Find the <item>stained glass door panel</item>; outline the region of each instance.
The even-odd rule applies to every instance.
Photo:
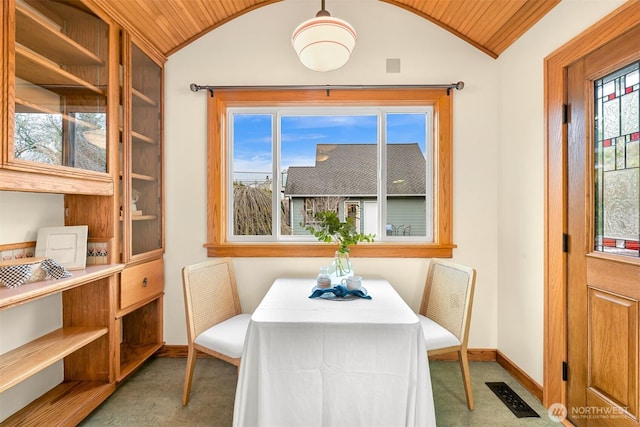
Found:
[[[595,101],[594,105],[595,113],[594,135],[595,151],[595,249],[597,251],[635,257],[640,257],[640,149],[640,62],[636,62],[598,80],[594,84]]]

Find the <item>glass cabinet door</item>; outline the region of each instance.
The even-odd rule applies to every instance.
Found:
[[[123,200],[128,200],[127,206],[123,207],[124,237],[123,247],[125,251],[124,263],[163,249],[162,198],[162,136],[161,131],[162,67],[133,43],[129,43],[130,48],[124,50],[123,73],[125,81],[131,82],[124,85],[126,94],[123,111],[124,115],[123,124],[123,180],[126,184],[122,190]]]
[[[13,125],[13,139],[9,145],[7,162],[16,165],[27,165],[37,163],[39,167],[62,166],[107,173],[107,107],[109,26],[78,1],[32,0],[15,0],[15,41],[13,51],[15,59],[14,104],[14,114],[10,121]]]

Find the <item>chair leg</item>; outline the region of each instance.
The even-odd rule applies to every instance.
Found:
[[[197,352],[196,349],[189,345],[188,354],[186,368],[184,386],[182,402],[183,406],[185,406],[189,403],[191,385],[195,364]]]
[[[466,348],[458,351],[459,360],[464,386],[465,393],[469,410],[473,410],[474,408],[473,396],[472,392],[470,372],[469,368]]]

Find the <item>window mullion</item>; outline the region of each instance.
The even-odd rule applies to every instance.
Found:
[[[228,139],[225,143],[226,147],[226,164],[231,166],[226,168],[226,176],[224,179],[224,186],[226,187],[226,191],[228,202],[224,204],[224,208],[227,212],[226,231],[226,235],[233,238],[234,234],[234,226],[235,218],[234,211],[235,207],[234,194],[234,179],[233,168],[234,146],[233,142],[235,137],[234,130],[235,113],[229,113],[228,134]]]
[[[387,180],[387,162],[386,155],[387,151],[386,140],[386,113],[381,109],[378,113],[378,130],[377,134],[378,156],[378,172],[377,177],[378,181],[377,185],[378,189],[377,193],[378,201],[378,216],[380,219],[378,222],[378,232],[379,240],[385,240],[386,235],[387,213],[387,206],[386,202],[387,192],[386,184]]]
[[[425,181],[425,196],[426,212],[431,212],[431,214],[427,214],[427,219],[431,218],[431,221],[427,221],[425,240],[428,241],[434,241],[435,220],[438,216],[434,210],[434,205],[435,177],[434,173],[437,169],[435,162],[437,158],[435,151],[436,144],[435,141],[433,117],[435,117],[432,110],[427,113],[426,120],[426,135],[429,135],[426,139],[426,150]]]
[[[276,241],[280,240],[281,230],[280,226],[281,222],[280,195],[281,177],[279,173],[281,161],[281,143],[280,120],[280,112],[275,111],[272,115],[272,140],[276,142],[272,144],[273,148],[272,156],[273,160],[272,165],[272,212],[274,213],[272,216],[272,235]]]

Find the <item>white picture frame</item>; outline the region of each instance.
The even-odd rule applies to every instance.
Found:
[[[88,226],[85,225],[81,226],[41,227],[38,231],[35,253],[35,257],[43,257],[52,259],[64,267],[68,270],[77,270],[86,268],[87,239],[88,235]]]

